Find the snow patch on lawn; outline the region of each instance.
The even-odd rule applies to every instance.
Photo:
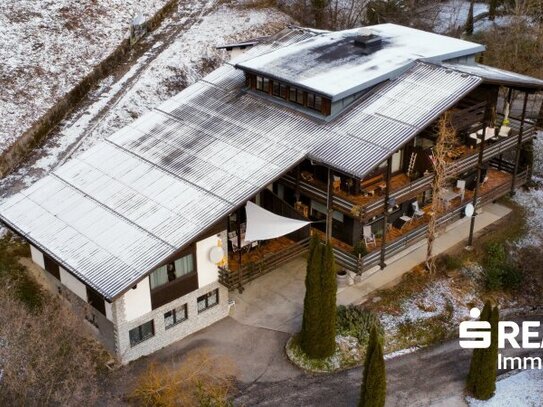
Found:
[[[486,401],[477,400],[467,396],[466,400],[470,407],[509,407],[513,406],[534,407],[538,407],[543,405],[543,371],[539,370],[527,370],[522,372],[503,376],[496,382],[496,393],[492,398]]]
[[[83,0],[75,2],[71,0],[18,0],[0,2],[0,83],[0,152],[4,151],[39,118],[68,92],[99,63],[105,59],[129,34],[129,26],[132,18],[141,12],[147,19],[166,4],[167,0]]]
[[[533,180],[536,186],[527,191],[519,190],[515,196],[515,201],[525,208],[526,213],[527,231],[526,235],[522,238],[518,244],[521,247],[535,246],[540,247],[543,243],[543,132],[538,132],[538,138],[534,139],[534,165]]]

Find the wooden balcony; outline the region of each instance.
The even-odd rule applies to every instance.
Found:
[[[428,224],[430,217],[430,207],[424,207],[424,216],[405,225],[399,229],[393,228],[387,232],[385,258],[387,259],[425,238],[427,233]],[[378,265],[380,261],[382,239],[376,237],[376,245],[369,248],[369,253],[361,258],[357,258],[352,251],[340,246],[335,246],[334,251],[338,264],[350,270],[362,272]],[[490,169],[488,173],[488,181],[481,185],[477,204],[477,208],[487,204],[509,193],[511,189],[512,175],[506,172]],[[438,225],[443,225],[460,219],[466,205],[473,200],[473,191],[467,190],[463,201],[458,198],[452,201],[447,211],[440,215],[437,222]],[[517,188],[523,185],[528,180],[526,171],[517,176],[515,184]]]
[[[384,193],[377,188],[374,196],[352,195],[342,190],[334,192],[333,201],[334,209],[344,213],[357,216],[362,211],[360,219],[365,222],[384,211]],[[399,203],[412,199],[424,191],[430,189],[433,179],[433,173],[411,181],[405,173],[392,177],[390,197],[394,199]],[[484,149],[483,160],[487,162],[505,152],[515,148],[518,142],[518,134],[521,122],[517,119],[511,118],[510,125],[512,131],[509,137],[487,142]],[[452,177],[475,168],[478,161],[478,148],[472,148],[462,145],[459,157],[451,160],[450,175]],[[326,202],[327,196],[327,186],[324,182],[315,179],[307,180],[300,179],[298,188],[302,194],[322,202]],[[524,129],[523,142],[530,140],[536,135],[536,129],[533,123],[527,122]],[[279,181],[291,188],[296,189],[296,178],[291,175],[286,175]]]

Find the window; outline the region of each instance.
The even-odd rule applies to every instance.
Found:
[[[182,305],[182,306],[169,311],[164,314],[165,328],[168,329],[188,319],[188,315],[187,304]]]
[[[280,84],[280,97],[284,99],[287,99],[287,86],[283,84]]]
[[[294,87],[290,87],[290,93],[289,100],[298,104],[302,104],[303,106],[303,91]]]
[[[132,347],[154,336],[154,328],[153,319],[129,331],[130,344]]]
[[[281,87],[280,83],[276,81],[273,81],[273,83],[272,92],[273,96],[280,97],[280,93]]]
[[[103,297],[96,291],[90,287],[86,287],[88,303],[103,314],[104,315],[106,314],[105,307],[105,302]]]
[[[197,305],[198,313],[200,313],[218,304],[219,300],[218,292],[218,288],[202,296],[198,297],[197,301]]]
[[[316,110],[320,112],[322,107],[322,97],[313,93],[308,93],[307,96],[307,107]]]
[[[270,87],[270,80],[267,78],[259,76],[256,76],[256,89],[264,92],[269,93]]]
[[[160,267],[151,273],[150,280],[151,289],[157,288],[185,275],[192,273],[194,270],[193,254],[189,254],[172,262]]]

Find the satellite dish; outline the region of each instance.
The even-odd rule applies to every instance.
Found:
[[[470,203],[466,205],[464,214],[465,212],[466,217],[472,217],[474,214],[475,210],[473,204]]]
[[[224,251],[222,247],[218,246],[215,246],[210,249],[209,254],[209,260],[214,263],[218,263],[223,259],[224,255]]]

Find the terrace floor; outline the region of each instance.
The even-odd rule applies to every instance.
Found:
[[[389,243],[399,238],[422,225],[429,223],[431,211],[431,206],[429,205],[421,209],[425,212],[425,215],[416,219],[414,218],[409,222],[405,224],[400,228],[392,227],[387,231],[386,240]],[[482,196],[493,191],[500,186],[510,184],[512,181],[512,176],[511,174],[493,169],[489,169],[487,173],[489,179],[484,183],[480,185],[479,196]],[[452,200],[448,209],[448,211],[452,211],[468,203],[472,202],[474,191],[466,190],[465,195],[463,200],[459,197]],[[376,245],[372,245],[367,249],[370,252],[380,249],[382,244],[382,238],[376,238]]]
[[[245,265],[256,262],[271,254],[279,252],[289,247],[295,242],[287,237],[283,236],[278,238],[264,241],[260,241],[257,247],[241,251],[241,264]],[[237,271],[240,266],[240,252],[233,253],[229,251],[228,256],[228,269],[232,271]]]

